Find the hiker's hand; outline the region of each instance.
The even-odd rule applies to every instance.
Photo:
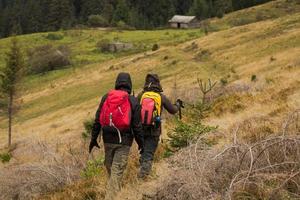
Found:
[[[89,153],[91,153],[92,149],[95,147],[100,148],[100,147],[96,139],[92,139],[89,146]]]
[[[139,153],[142,154],[144,153],[144,148],[140,148],[142,149],[139,149]]]
[[[144,145],[138,145],[138,149],[140,154],[142,154],[144,151]]]
[[[184,104],[182,100],[181,99],[177,99],[176,102],[177,107],[180,108],[184,108]]]

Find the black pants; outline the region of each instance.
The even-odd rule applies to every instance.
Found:
[[[154,155],[158,146],[159,140],[159,135],[146,135],[144,138],[144,151],[141,155],[140,160],[140,168],[139,177],[142,178],[150,174],[152,167],[152,166]]]

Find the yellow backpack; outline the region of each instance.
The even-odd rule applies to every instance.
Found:
[[[154,125],[155,121],[156,118],[161,116],[162,100],[161,96],[159,93],[153,92],[145,92],[142,96],[140,102],[142,109],[141,107],[141,112],[142,124],[145,125]]]

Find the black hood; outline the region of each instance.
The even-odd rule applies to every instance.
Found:
[[[118,90],[120,89],[125,90],[130,94],[131,94],[132,88],[132,83],[131,78],[129,73],[127,73],[121,72],[123,73],[119,73],[115,83],[115,89]]]
[[[145,81],[144,90],[145,91],[146,91],[163,92],[162,86],[161,86],[159,78],[157,74],[148,74],[146,77]]]

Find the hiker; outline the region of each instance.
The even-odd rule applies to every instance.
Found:
[[[141,153],[140,162],[140,170],[138,176],[138,178],[144,179],[149,175],[152,168],[153,157],[158,146],[160,136],[162,131],[161,128],[161,114],[163,107],[171,114],[175,114],[183,107],[183,103],[179,98],[174,106],[167,97],[162,93],[163,91],[158,75],[154,74],[148,74],[146,77],[145,84],[142,92],[138,96],[139,101],[142,107],[141,113],[141,117],[143,126],[144,134],[144,148]]]
[[[105,199],[109,200],[114,199],[121,188],[121,184],[123,173],[126,167],[129,153],[134,137],[141,152],[143,149],[143,133],[141,121],[141,108],[136,98],[130,95],[132,90],[132,84],[130,75],[127,73],[120,73],[117,78],[115,84],[115,90],[112,90],[107,94],[103,96],[95,117],[95,120],[92,131],[92,136],[89,148],[90,153],[94,147],[100,148],[97,139],[102,128],[102,135],[104,144],[105,158],[104,163],[109,176],[107,187],[107,191]]]

